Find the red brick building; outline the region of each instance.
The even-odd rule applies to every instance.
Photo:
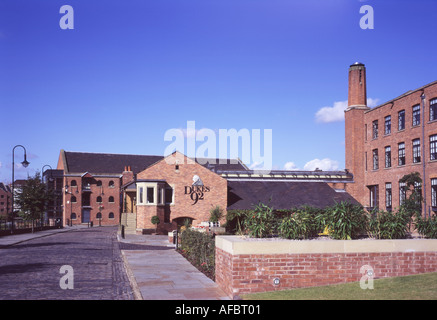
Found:
[[[421,189],[424,202],[422,210],[428,214],[433,210],[437,210],[437,81],[428,84],[414,90],[408,91],[400,96],[373,108],[367,107],[366,68],[362,63],[355,63],[349,67],[349,82],[348,107],[345,112],[345,142],[346,168],[353,174],[355,183],[347,185],[347,191],[365,207],[392,210],[399,207],[406,196],[406,187],[398,181],[405,175],[414,172],[419,172],[423,182],[416,187]]]
[[[182,225],[185,219],[193,220],[193,226],[209,220],[211,209],[217,206],[226,211],[227,206],[227,180],[205,167],[181,154],[176,153],[159,161],[138,174],[135,183],[136,189],[134,193],[125,192],[128,198],[132,195],[136,198],[136,212],[137,218],[136,227],[137,231],[155,229],[150,219],[156,215],[161,221],[159,227],[162,232],[168,232],[176,229],[178,224]],[[179,161],[174,160],[179,156]]]
[[[353,182],[352,175],[342,171],[272,171],[267,174],[249,170],[240,160],[208,159],[199,159],[193,160],[177,152],[165,158],[161,156],[133,155],[69,152],[61,150],[57,170],[63,171],[63,225],[79,224],[93,222],[94,225],[124,225],[126,233],[144,233],[155,232],[164,233],[174,230],[188,218],[195,226],[210,219],[210,210],[218,206],[223,210],[223,223],[228,210],[240,210],[249,209],[260,202],[271,205],[274,209],[288,209],[304,205],[325,207],[341,201],[358,202],[345,191],[346,185]],[[151,221],[152,216],[158,216],[160,223],[154,226]]]
[[[11,188],[3,183],[0,183],[0,219],[6,219],[8,215],[12,210],[12,193]]]
[[[352,182],[352,176],[344,172],[303,171],[272,171],[267,174],[261,174],[252,170],[248,170],[242,163],[233,166],[227,165],[201,165],[206,161],[195,161],[177,152],[152,165],[136,175],[136,179],[122,186],[124,207],[121,223],[126,226],[128,232],[140,233],[154,231],[155,227],[150,220],[154,216],[159,216],[160,223],[157,227],[158,232],[166,232],[174,230],[188,218],[194,226],[210,220],[210,210],[218,206],[222,209],[224,214],[222,219],[223,223],[228,210],[243,210],[250,209],[260,202],[270,205],[275,209],[288,209],[305,205],[324,207],[332,205],[336,202],[347,201],[357,203],[350,195],[345,192],[345,185]]]
[[[118,225],[121,220],[121,213],[135,213],[135,222],[138,208],[138,230],[155,228],[150,222],[150,216],[157,215],[161,217],[161,230],[170,218],[170,210],[172,221],[183,216],[189,217],[198,216],[189,213],[182,200],[185,189],[175,189],[174,194],[172,187],[176,184],[192,182],[193,176],[189,177],[184,168],[188,166],[200,174],[206,183],[214,184],[204,197],[210,200],[199,202],[197,209],[210,206],[214,203],[226,209],[226,190],[222,190],[223,184],[226,188],[226,180],[214,174],[212,170],[244,170],[248,169],[238,160],[234,163],[228,160],[225,164],[209,159],[201,159],[202,166],[195,162],[177,164],[178,170],[174,170],[175,165],[168,165],[161,156],[116,154],[73,152],[61,150],[58,161],[57,170],[63,170],[63,197],[62,204],[64,225],[82,224],[91,222],[95,225]],[[178,199],[178,207],[173,206],[174,201],[169,198]],[[218,190],[223,193],[220,198],[217,194]],[[195,198],[190,193],[187,198]]]
[[[74,152],[69,152],[61,150],[58,161],[57,169],[63,171],[63,198],[62,202],[63,214],[63,225],[72,225],[92,222],[97,225],[118,225],[120,221],[120,188],[123,183],[124,179],[133,179],[133,169],[136,173],[162,157],[148,156],[124,155]],[[127,167],[129,164],[129,172]]]

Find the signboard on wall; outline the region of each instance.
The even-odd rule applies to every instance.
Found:
[[[192,205],[195,205],[200,200],[204,200],[205,193],[209,192],[210,191],[210,187],[204,185],[202,181],[198,175],[194,175],[193,178],[193,182],[191,186],[185,186],[185,194],[190,196],[191,200],[193,201]]]

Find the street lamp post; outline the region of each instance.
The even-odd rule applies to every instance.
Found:
[[[12,216],[11,233],[13,233],[14,225],[14,213],[15,215],[14,208],[15,195],[14,191],[15,183],[14,172],[15,166],[14,157],[14,153],[16,148],[19,147],[23,148],[24,152],[24,160],[21,162],[22,166],[26,168],[30,163],[27,160],[27,155],[25,147],[21,145],[17,145],[13,148],[12,153]]]
[[[44,168],[49,166],[50,170],[53,170],[51,166],[49,165],[44,165],[41,170],[41,183],[45,184],[44,183],[44,179],[43,174],[44,176]],[[43,223],[44,225],[43,219],[44,213],[44,208],[43,211],[41,214],[41,230],[43,227]],[[46,220],[45,218],[44,220],[48,221],[48,203],[46,207],[46,202],[44,206],[45,207],[47,208],[46,216]],[[50,176],[48,181],[50,182],[53,178],[52,177],[52,171],[50,171]],[[47,182],[46,188],[46,192],[48,192],[48,184]]]

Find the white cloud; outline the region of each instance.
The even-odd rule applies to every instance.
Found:
[[[367,103],[368,107],[372,107],[371,108],[378,106],[379,102],[379,99],[375,98],[377,99],[367,98]]]
[[[295,163],[290,161],[290,162],[285,163],[284,168],[285,170],[289,170],[291,171],[295,170],[299,170],[299,169],[296,165]]]
[[[324,107],[318,110],[315,116],[316,118],[316,122],[327,123],[341,121],[345,120],[344,119],[344,111],[347,107],[348,103],[347,99],[346,101],[342,101],[334,102],[334,105],[331,107]]]
[[[305,164],[304,169],[304,170],[309,171],[313,171],[318,168],[319,169],[325,171],[333,171],[338,170],[339,166],[339,162],[335,160],[332,160],[328,158],[324,158],[326,159],[315,159],[310,161]]]
[[[338,101],[334,102],[333,106],[326,106],[318,110],[315,115],[316,122],[322,123],[326,123],[342,121],[344,120],[344,112],[348,105],[348,101],[346,100],[344,101]],[[380,99],[367,98],[367,105],[370,107],[374,107],[378,105]]]

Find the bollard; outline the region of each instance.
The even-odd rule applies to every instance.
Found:
[[[121,227],[121,236],[124,240],[125,236],[125,227],[123,224]]]
[[[173,232],[173,243],[175,244],[175,248],[177,251],[178,247],[178,234],[177,230]]]

